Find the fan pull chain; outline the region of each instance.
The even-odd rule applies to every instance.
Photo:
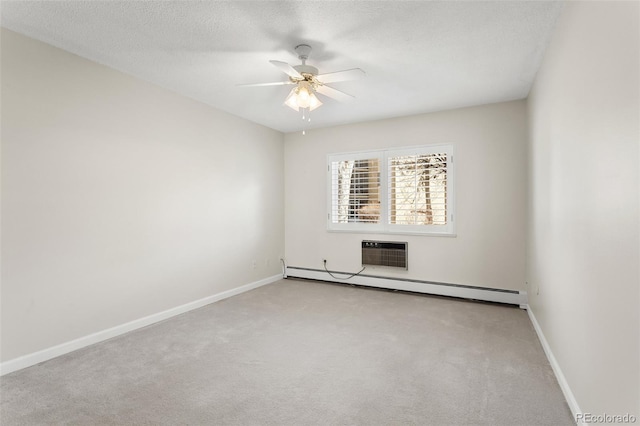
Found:
[[[302,120],[306,122],[305,124],[311,122],[310,109],[309,111],[305,111],[308,109],[304,108],[300,108],[302,109]],[[305,135],[306,133],[306,128],[305,130],[303,125],[303,127],[302,134]]]
[[[311,122],[310,111],[305,115],[305,108],[302,108],[302,120],[307,122]],[[306,128],[305,130],[303,126],[302,135],[306,135]]]

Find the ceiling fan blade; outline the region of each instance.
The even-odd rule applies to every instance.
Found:
[[[361,78],[367,75],[362,69],[358,68],[353,69],[346,70],[323,74],[317,75],[316,77],[320,82],[325,83],[330,83],[342,81],[353,80]]]
[[[344,102],[349,101],[354,99],[355,97],[346,93],[330,87],[325,85],[317,85],[316,92],[339,101]]]
[[[289,85],[294,83],[290,81],[284,81],[282,82],[263,83],[247,84],[241,84],[235,85],[238,87],[253,87],[270,86]]]
[[[296,70],[290,65],[288,63],[280,61],[273,60],[269,61],[269,62],[285,73],[291,77],[299,79],[304,79],[304,77]]]

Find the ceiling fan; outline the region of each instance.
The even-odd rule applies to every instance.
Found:
[[[357,68],[322,74],[318,74],[318,68],[305,64],[312,49],[308,44],[300,44],[294,48],[302,64],[293,66],[281,61],[272,60],[269,62],[289,76],[289,80],[277,82],[239,85],[244,87],[255,86],[295,85],[285,100],[285,105],[297,111],[308,109],[312,111],[323,104],[315,94],[317,93],[342,102],[352,100],[353,96],[326,85],[330,83],[358,79],[366,75],[362,69]]]

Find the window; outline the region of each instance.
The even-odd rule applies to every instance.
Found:
[[[328,198],[328,230],[335,231],[436,234],[441,235],[453,235],[453,150],[451,145],[439,145],[355,153],[333,154],[328,156],[329,191]]]

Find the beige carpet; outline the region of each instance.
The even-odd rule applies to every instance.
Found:
[[[283,280],[1,378],[1,425],[73,424],[308,425],[477,425],[574,425],[571,414],[525,311],[510,307],[304,281]]]

